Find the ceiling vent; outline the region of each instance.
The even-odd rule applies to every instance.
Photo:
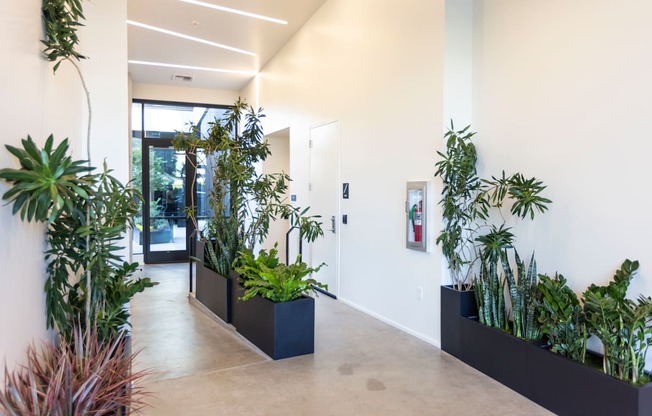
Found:
[[[193,76],[188,75],[174,74],[172,78],[173,81],[176,82],[185,83],[189,83],[193,81]]]

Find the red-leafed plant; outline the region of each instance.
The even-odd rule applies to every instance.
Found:
[[[90,415],[121,415],[123,410],[137,411],[144,406],[143,399],[148,395],[138,383],[147,375],[148,371],[132,372],[132,364],[136,355],[130,352],[123,331],[112,341],[101,341],[96,330],[83,332],[78,328],[74,329],[74,341],[70,343],[62,340],[59,346],[52,343],[46,343],[39,349],[34,345],[29,347],[27,353],[27,363],[12,372],[5,370],[5,387],[0,393],[0,413],[15,416],[67,416]]]

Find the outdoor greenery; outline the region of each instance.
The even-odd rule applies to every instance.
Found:
[[[289,204],[284,198],[290,179],[286,173],[262,174],[257,173],[257,164],[263,161],[271,154],[269,144],[264,140],[261,120],[264,115],[247,104],[245,100],[238,99],[223,119],[217,119],[212,123],[207,136],[202,137],[197,126],[191,125],[188,132],[177,134],[173,143],[176,150],[186,151],[191,161],[203,150],[206,158],[211,158],[213,166],[211,173],[212,187],[209,200],[214,215],[210,220],[207,228],[201,231],[201,237],[207,244],[209,267],[222,275],[227,276],[237,260],[238,252],[252,250],[267,237],[270,223],[278,218],[289,219],[291,227],[299,227],[301,236],[310,242],[324,234],[317,216],[307,216],[308,209],[300,209]],[[197,225],[195,207],[193,203],[186,211],[187,216]],[[242,120],[244,127],[238,134],[238,126]]]
[[[242,276],[245,289],[243,300],[247,300],[257,295],[261,296],[274,302],[285,302],[297,299],[312,292],[314,287],[327,289],[328,287],[312,278],[305,278],[313,273],[317,273],[325,264],[322,264],[316,268],[309,268],[298,256],[294,264],[285,265],[279,261],[277,245],[268,254],[266,250],[260,250],[258,257],[254,258],[253,253],[247,250],[239,253],[239,265],[235,270]]]
[[[77,326],[73,331],[74,337],[72,342],[62,341],[61,345],[46,343],[38,348],[34,345],[27,349],[27,363],[13,372],[5,371],[5,389],[0,391],[0,413],[13,416],[52,415],[121,415],[124,407],[136,412],[145,405],[143,400],[147,395],[142,388],[134,384],[148,374],[148,371],[132,372],[132,366],[135,356],[129,352],[122,332],[107,344],[94,330],[83,334]],[[126,386],[131,386],[127,393]]]

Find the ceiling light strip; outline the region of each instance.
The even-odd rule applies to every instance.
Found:
[[[243,75],[252,76],[256,75],[256,72],[250,71],[246,71],[232,70],[216,68],[203,67],[163,63],[143,61],[133,60],[129,60],[128,63],[133,64],[140,65],[155,66],[172,68],[183,69],[206,71],[223,73]]]
[[[284,25],[288,23],[287,21],[266,16],[248,12],[240,10],[217,5],[195,0],[179,0],[186,3],[187,3],[205,7],[217,10],[249,17],[257,19],[271,22]]]
[[[231,51],[251,56],[257,56],[254,52],[247,51],[226,45],[221,44],[203,39],[183,34],[165,29],[130,20],[127,20],[127,24],[169,35],[201,43]]]

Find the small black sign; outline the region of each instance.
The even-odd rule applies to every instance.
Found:
[[[342,195],[343,199],[349,199],[349,183],[343,183],[343,190]]]

